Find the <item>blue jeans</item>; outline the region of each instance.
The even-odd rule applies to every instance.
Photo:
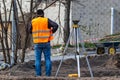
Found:
[[[35,66],[36,76],[41,76],[42,75],[41,70],[42,72],[41,67],[41,59],[42,51],[44,53],[45,65],[46,72],[46,76],[50,76],[51,75],[51,71],[52,67],[51,69],[52,65],[51,58],[50,59],[51,53],[51,49],[50,42],[46,43],[44,43],[34,44],[35,54]]]

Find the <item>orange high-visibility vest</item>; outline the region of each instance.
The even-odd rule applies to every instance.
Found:
[[[48,18],[39,17],[32,20],[32,30],[33,42],[36,43],[44,43],[49,41],[53,39],[52,32],[52,30],[48,28]]]

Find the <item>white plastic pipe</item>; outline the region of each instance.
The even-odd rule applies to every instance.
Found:
[[[111,34],[115,33],[114,32],[114,8],[112,6],[111,11]]]

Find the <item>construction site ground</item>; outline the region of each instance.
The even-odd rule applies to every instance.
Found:
[[[92,72],[94,77],[92,78],[91,78],[87,63],[85,57],[81,57],[80,60],[80,70],[81,76],[80,78],[76,77],[68,77],[69,74],[77,74],[77,61],[75,57],[75,52],[74,48],[68,48],[68,51],[67,49],[66,54],[63,61],[59,71],[57,77],[55,77],[56,72],[58,68],[60,61],[63,58],[58,53],[56,49],[52,49],[52,76],[50,77],[46,77],[45,74],[45,68],[44,57],[42,60],[42,76],[38,77],[35,77],[34,56],[34,50],[28,49],[26,52],[25,62],[23,63],[19,63],[11,68],[9,69],[1,70],[0,73],[0,80],[120,80],[120,67],[118,59],[119,57],[119,53],[118,51],[116,55],[110,55],[106,54],[100,55],[93,54],[88,57],[91,66]],[[1,63],[3,58],[1,57],[0,57]],[[88,53],[91,52],[93,51],[88,51]],[[95,51],[92,52],[95,53]],[[1,56],[2,56],[2,54],[0,55]]]

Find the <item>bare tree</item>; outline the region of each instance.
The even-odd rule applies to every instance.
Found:
[[[65,5],[65,19],[64,22],[65,20],[64,26],[64,30],[63,28],[64,32],[64,43],[66,44],[67,43],[70,32],[70,8],[71,0],[66,0]]]
[[[7,21],[7,12],[5,2],[5,0],[1,1],[3,2],[4,8],[3,7],[4,11],[5,19],[3,20],[5,20],[3,24],[2,17],[1,18],[1,25],[2,29],[1,27],[2,31],[2,33],[1,40],[2,38],[1,42],[3,42],[4,39],[5,43],[6,44],[2,43],[2,47],[4,52],[4,53],[8,53],[6,54],[8,55],[4,55],[4,58],[6,58],[5,62],[7,62],[10,64],[11,59],[10,61],[10,55],[8,43],[8,29],[9,25],[6,25],[10,23]],[[6,51],[4,51],[5,50],[6,48]],[[3,35],[4,33],[4,37]],[[0,14],[0,16],[1,16],[1,15]],[[4,47],[4,45],[5,45],[5,46]],[[7,56],[7,59],[6,57]],[[9,61],[7,61],[7,60],[8,60]]]
[[[25,25],[26,29],[26,33],[25,42],[24,41],[25,44],[22,50],[22,54],[21,61],[23,64],[25,57],[25,51],[27,47],[29,37],[30,37],[28,32],[27,34],[27,24],[28,26],[32,18],[33,6],[33,0],[31,0],[30,5],[30,12],[29,17],[26,24]],[[22,16],[24,16],[23,14]],[[36,5],[36,7],[37,7],[37,6]],[[21,12],[22,12],[22,11],[21,10]],[[24,19],[24,18],[23,17],[23,19]]]
[[[3,53],[4,61],[6,64],[7,60],[6,55],[5,48],[3,40],[3,31],[4,27],[1,14],[1,10],[0,12],[0,18],[1,28],[2,30],[0,34],[0,39],[2,47]]]

